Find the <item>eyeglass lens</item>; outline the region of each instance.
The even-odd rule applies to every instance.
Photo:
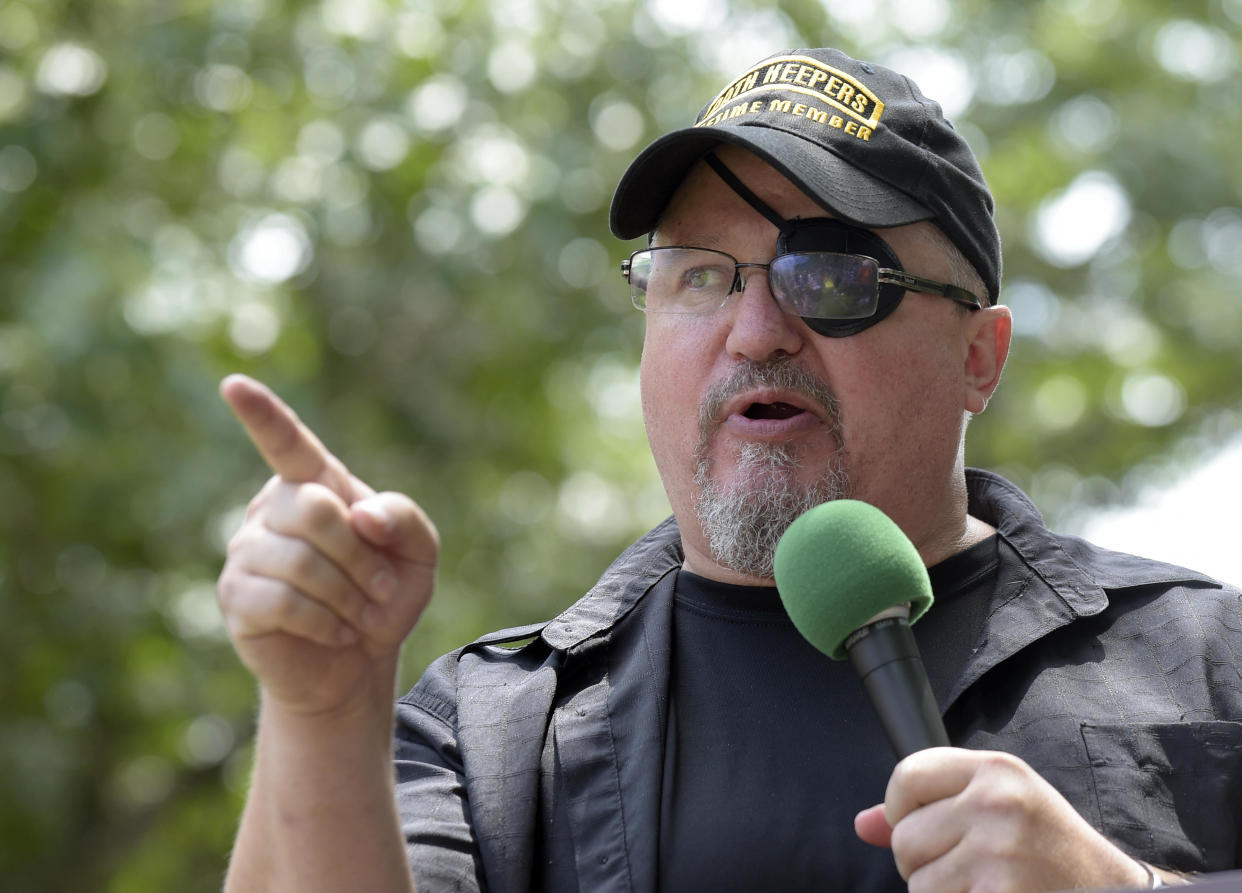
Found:
[[[798,252],[779,256],[770,263],[768,274],[772,292],[782,310],[801,317],[828,319],[857,319],[869,317],[876,312],[879,288],[878,266],[872,259],[860,256],[825,252]],[[669,247],[637,252],[631,259],[629,278],[634,306],[651,312],[686,313],[706,313],[723,306],[734,288],[738,267],[730,255],[708,249]]]

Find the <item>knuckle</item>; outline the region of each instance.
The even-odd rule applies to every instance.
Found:
[[[235,601],[235,588],[234,575],[230,570],[230,566],[227,562],[218,580],[216,590],[218,603],[225,615],[229,613]]]
[[[1015,755],[1002,751],[989,751],[983,754],[983,764],[986,766],[1011,770],[1023,764]]]
[[[299,484],[291,495],[290,508],[293,518],[281,520],[282,526],[291,523],[312,532],[322,532],[331,528],[339,522],[343,511],[343,507],[339,498],[324,486],[314,483]]]
[[[1002,831],[993,838],[987,850],[991,860],[999,864],[1017,864],[1029,848],[1029,840],[1015,833]]]
[[[908,893],[935,893],[936,889],[935,883],[926,872],[922,872],[911,874],[902,874],[908,883]]]
[[[287,563],[288,570],[292,577],[303,582],[315,582],[320,576],[320,563],[316,551],[304,541],[295,540],[289,548]]]
[[[423,531],[428,540],[438,545],[439,541],[439,533],[433,521],[423,508],[414,500],[406,494],[395,491],[384,491],[375,496],[382,506],[394,516],[405,520],[409,527]]]
[[[264,627],[263,581],[257,580],[241,569],[231,569],[223,573],[217,583],[217,598],[226,629],[231,637],[236,638],[247,636]]]
[[[1006,819],[1014,815],[1018,810],[1021,804],[1011,791],[986,785],[975,785],[963,796],[968,808],[990,817],[993,822]]]
[[[241,553],[252,543],[262,525],[252,519],[247,519],[230,538],[226,548],[226,555],[232,557]]]
[[[288,586],[281,585],[276,587],[269,601],[268,612],[274,621],[281,625],[285,625],[295,618],[298,612],[299,596]]]
[[[249,518],[263,508],[270,500],[274,491],[279,487],[282,482],[279,476],[273,475],[264,484],[247,505],[246,517]]]
[[[908,822],[898,822],[893,828],[891,834],[891,848],[895,856],[900,860],[905,858],[911,850],[912,844],[912,833]]]
[[[235,611],[244,601],[253,579],[244,567],[240,563],[238,558],[234,556],[229,558],[226,562],[217,581],[216,590],[218,603],[225,611]]]
[[[994,873],[987,873],[975,883],[973,890],[979,893],[1014,893],[1022,888],[1017,886],[1014,880],[1005,876],[999,876]]]

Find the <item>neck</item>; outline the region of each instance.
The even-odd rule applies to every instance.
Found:
[[[926,567],[930,567],[980,542],[995,533],[995,528],[986,522],[969,515],[963,515],[963,522],[957,530],[951,534],[915,545]]]
[[[935,513],[922,513],[920,519],[896,519],[915,545],[925,565],[930,567],[968,548],[996,532],[994,527],[968,513],[969,496],[965,477],[963,449],[959,448],[956,468],[939,496],[929,503],[942,506],[942,511]],[[927,523],[923,518],[934,518],[934,523]]]
[[[770,578],[757,577],[739,573],[718,563],[709,553],[699,548],[683,535],[683,548],[685,556],[683,568],[699,576],[719,582],[735,585],[758,586],[775,586],[775,581]]]

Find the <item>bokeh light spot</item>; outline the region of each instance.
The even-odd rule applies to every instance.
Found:
[[[519,92],[529,87],[534,80],[537,72],[537,62],[529,47],[523,43],[509,40],[501,43],[494,47],[489,55],[487,66],[488,77],[493,86],[502,93],[512,93]]]
[[[1066,189],[1047,198],[1036,212],[1032,237],[1033,246],[1049,263],[1066,268],[1080,265],[1093,257],[1108,241],[1122,232],[1129,223],[1131,212],[1129,199],[1121,185],[1108,173],[1101,171],[1088,171],[1078,176]]]
[[[727,18],[728,6],[725,0],[648,0],[648,10],[652,19],[665,32],[671,34],[685,34],[706,29]]]
[[[230,339],[238,351],[247,355],[257,355],[268,351],[278,339],[281,329],[281,321],[275,310],[267,304],[259,301],[251,300],[240,303],[233,311],[229,326]]]
[[[157,755],[147,754],[138,757],[126,764],[112,779],[113,794],[122,805],[130,809],[139,809],[162,802],[175,784],[175,773],[167,760]]]
[[[27,97],[27,88],[25,79],[13,69],[4,65],[0,65],[0,122],[15,118],[25,108]]]
[[[232,725],[224,718],[215,714],[206,714],[197,717],[188,724],[182,736],[180,751],[187,764],[197,767],[205,767],[218,764],[228,756],[234,745],[236,736]]]
[[[1055,83],[1056,73],[1054,65],[1046,55],[1031,47],[1013,52],[1001,52],[990,54],[985,60],[982,74],[979,80],[979,97],[997,105],[1015,105],[1033,102],[1047,95]]]
[[[382,34],[388,22],[389,14],[387,8],[374,0],[324,0],[321,9],[321,19],[325,28],[328,32],[343,36],[362,39],[375,39]]]
[[[1099,97],[1089,94],[1083,94],[1062,104],[1050,119],[1050,127],[1053,138],[1061,145],[1084,154],[1104,152],[1115,143],[1119,128],[1119,117],[1113,107]]]
[[[963,114],[972,101],[976,88],[975,81],[965,60],[956,52],[930,46],[898,48],[883,59],[884,64],[911,77],[920,87],[924,95],[934,98],[941,106],[945,115],[951,119]]]
[[[297,140],[297,149],[300,154],[320,164],[329,164],[338,160],[344,155],[346,144],[344,135],[340,127],[336,122],[325,119],[316,119],[305,124],[299,132]]]
[[[629,513],[618,486],[591,471],[579,471],[572,474],[561,483],[558,499],[561,530],[568,535],[582,540],[606,542],[629,525]]]
[[[359,134],[356,147],[358,156],[364,165],[372,170],[379,171],[392,169],[404,160],[410,149],[410,136],[401,121],[390,116],[381,116],[372,119],[366,123]]]
[[[945,0],[890,0],[890,17],[900,31],[912,39],[921,40],[933,38],[941,33],[948,24],[951,12],[949,5]]]
[[[180,139],[176,124],[170,116],[157,112],[152,112],[142,116],[135,124],[133,132],[133,143],[138,153],[149,160],[160,161],[169,158],[175,151],[180,143]]]
[[[1191,20],[1175,20],[1164,24],[1156,34],[1154,48],[1157,61],[1169,73],[1185,80],[1201,82],[1220,81],[1237,70],[1237,55],[1231,38],[1217,28]]]
[[[1225,207],[1211,212],[1205,219],[1201,230],[1203,247],[1207,260],[1217,271],[1229,276],[1242,276],[1242,212],[1235,208]]]
[[[86,96],[96,93],[103,85],[107,76],[107,67],[102,57],[91,49],[80,44],[66,42],[54,45],[46,51],[39,64],[36,76],[36,84],[43,92],[57,95]]]
[[[1084,415],[1087,407],[1087,392],[1081,381],[1075,376],[1068,374],[1053,375],[1035,390],[1032,407],[1036,419],[1043,428],[1055,431],[1061,431],[1072,427],[1080,421]]]
[[[244,70],[232,65],[214,64],[207,66],[197,74],[194,80],[194,94],[201,105],[215,111],[227,113],[239,111],[249,104],[253,92],[250,77]]]
[[[480,232],[495,237],[507,235],[517,228],[525,217],[526,209],[520,198],[510,189],[499,186],[487,186],[477,191],[472,199],[470,209],[472,222]]]
[[[35,15],[25,4],[17,2],[8,2],[0,6],[0,47],[15,51],[23,49],[33,43],[38,36],[39,26]]]
[[[642,136],[644,125],[642,113],[629,102],[618,100],[604,103],[592,117],[592,128],[601,144],[614,151],[623,151],[633,146]]]
[[[404,10],[398,17],[394,33],[394,41],[399,51],[409,57],[419,59],[432,57],[441,51],[445,40],[444,29],[438,17],[428,10]]]
[[[463,235],[463,223],[457,212],[447,207],[434,206],[424,210],[417,215],[414,224],[415,237],[421,248],[429,254],[440,255],[452,252],[459,244]]]
[[[584,237],[569,241],[559,253],[557,267],[560,277],[572,288],[587,288],[602,282],[607,272],[609,257],[605,248],[595,239]]]
[[[426,80],[411,92],[406,103],[406,109],[414,123],[421,131],[434,132],[445,130],[455,125],[462,118],[468,98],[467,87],[460,81],[447,75]]]
[[[503,516],[512,522],[523,525],[533,525],[541,522],[548,516],[555,498],[555,490],[543,475],[531,470],[522,470],[510,475],[501,486],[497,495],[497,507]]]
[[[1138,424],[1149,427],[1159,427],[1169,425],[1181,417],[1186,407],[1186,394],[1180,383],[1163,374],[1148,372],[1139,372],[1126,376],[1121,389],[1121,406],[1126,416]]]
[[[0,190],[12,193],[22,192],[33,184],[37,176],[38,166],[35,158],[25,147],[18,145],[11,145],[0,148]]]
[[[234,274],[246,281],[268,284],[279,284],[306,270],[313,257],[313,250],[310,239],[302,223],[296,217],[273,212],[244,227],[229,245],[229,265]]]

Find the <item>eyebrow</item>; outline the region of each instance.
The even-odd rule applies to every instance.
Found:
[[[689,238],[666,242],[668,246],[702,247],[721,251],[725,251],[723,238],[717,235],[698,233],[693,235]],[[660,230],[659,225],[648,234],[648,247],[656,246],[656,236]]]

